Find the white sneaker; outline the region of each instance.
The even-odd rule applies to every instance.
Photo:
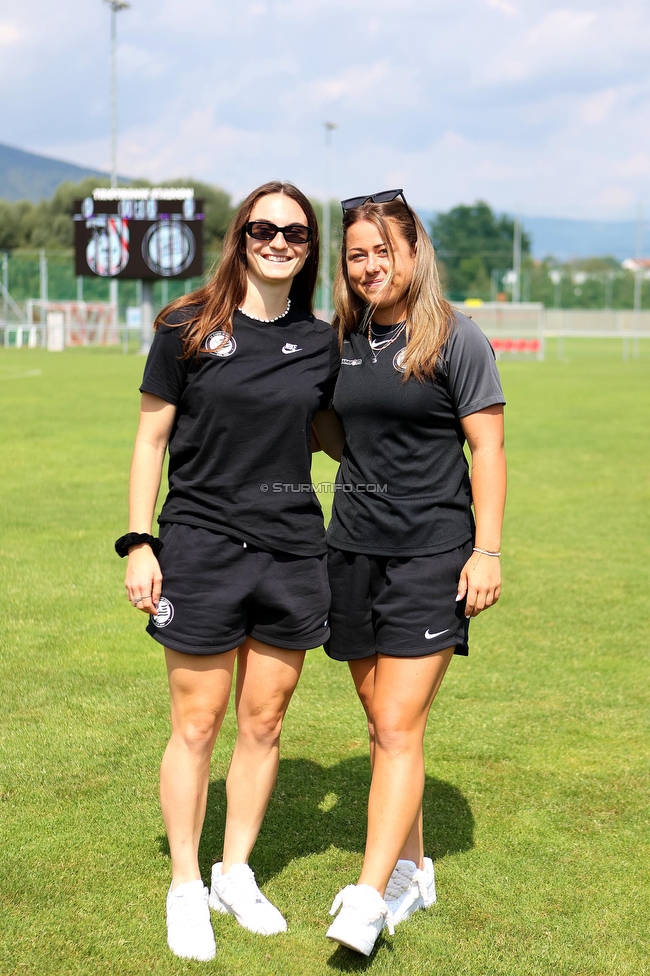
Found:
[[[334,916],[340,907],[340,912],[326,933],[328,938],[367,956],[371,954],[378,935],[386,924],[390,935],[394,934],[394,929],[391,911],[376,889],[368,885],[349,885],[336,895],[329,914]]]
[[[436,893],[433,863],[431,859],[424,857],[424,870],[417,869],[415,863],[409,860],[399,860],[386,888],[385,899],[392,913],[395,926],[403,921],[420,908],[428,908],[436,902]]]
[[[167,927],[167,939],[169,947],[176,956],[208,962],[216,956],[216,945],[210,919],[208,903],[208,891],[201,880],[178,885],[173,891],[170,887],[166,903]]]
[[[262,893],[256,883],[254,874],[248,864],[234,864],[226,875],[222,873],[222,863],[219,862],[212,867],[212,881],[208,906],[217,912],[233,914],[241,926],[252,932],[263,935],[278,934],[287,930],[287,923],[281,913]]]

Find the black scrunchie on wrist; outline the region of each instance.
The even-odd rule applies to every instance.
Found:
[[[147,533],[142,533],[130,532],[118,539],[115,543],[115,552],[122,558],[128,555],[129,548],[138,545],[145,543],[150,546],[156,558],[163,547],[163,542],[159,539]]]

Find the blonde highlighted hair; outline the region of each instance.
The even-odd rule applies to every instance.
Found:
[[[367,329],[378,303],[367,304],[353,291],[348,278],[346,256],[346,235],[351,226],[360,221],[368,221],[376,226],[388,251],[389,269],[384,287],[388,288],[393,277],[395,260],[393,238],[397,232],[405,239],[415,253],[415,264],[406,297],[406,331],[407,341],[403,360],[404,380],[408,380],[411,376],[421,382],[434,376],[441,351],[451,332],[455,321],[452,305],[442,296],[435,260],[433,245],[422,223],[415,213],[398,199],[387,203],[367,203],[343,213],[343,236],[333,295],[335,314],[331,325],[338,331],[340,347],[348,334]]]
[[[268,195],[280,194],[291,197],[302,209],[313,234],[304,266],[293,279],[289,294],[294,308],[299,308],[311,314],[313,310],[313,298],[319,268],[319,230],[316,215],[308,198],[293,184],[287,182],[271,181],[252,191],[239,207],[232,220],[224,239],[221,260],[205,286],[173,301],[161,310],[155,321],[154,329],[165,323],[170,313],[178,311],[185,312],[183,325],[187,326],[183,336],[184,358],[199,354],[208,335],[216,329],[224,334],[223,345],[232,334],[234,313],[244,300],[247,292],[247,263],[245,237],[245,228],[250,219],[250,215],[257,201]]]

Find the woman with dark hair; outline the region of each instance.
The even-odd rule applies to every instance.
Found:
[[[329,593],[323,515],[310,483],[311,423],[316,413],[329,405],[340,360],[335,332],[311,313],[319,260],[317,219],[307,198],[291,184],[272,182],[258,188],[240,205],[225,239],[222,260],[207,286],[172,303],[158,316],[154,341],[144,371],[141,412],[131,471],[129,533],[115,544],[119,554],[129,556],[125,587],[131,603],[150,616],[146,631],[164,646],[171,698],[172,733],[162,761],[160,783],[161,806],[171,852],[172,881],[167,899],[168,945],[177,956],[206,960],[216,954],[209,909],[232,913],[246,929],[268,935],[287,930],[284,917],[260,892],[248,863],[276,779],[283,718],[300,675],[306,648],[319,647],[328,636]],[[238,734],[226,782],[227,812],[222,861],[213,866],[211,890],[204,888],[198,865],[198,847],[205,814],[211,754],[228,704],[235,663]],[[160,540],[150,535],[165,450],[169,449],[169,491],[159,518]]]
[[[424,856],[421,806],[424,784],[423,740],[429,711],[453,654],[468,654],[468,620],[496,602],[500,593],[500,538],[506,485],[503,443],[503,395],[491,346],[479,328],[442,298],[430,238],[399,190],[343,201],[343,243],[335,290],[335,320],[342,351],[341,368],[332,405],[346,435],[328,535],[331,591],[329,656],[348,663],[368,720],[372,771],[365,856],[358,884],[346,887],[333,902],[332,913],[341,908],[327,936],[368,956],[384,924],[389,928],[436,900],[433,862]],[[318,432],[320,442],[334,457],[342,446],[321,422]],[[473,460],[471,485],[463,448],[466,440]]]

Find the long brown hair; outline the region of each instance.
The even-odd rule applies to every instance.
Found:
[[[232,334],[232,320],[235,310],[243,303],[247,290],[247,262],[244,236],[246,224],[255,205],[262,197],[273,194],[282,194],[291,198],[302,208],[313,235],[305,264],[293,280],[289,295],[293,306],[301,308],[309,313],[313,313],[313,298],[319,269],[319,230],[316,215],[308,198],[294,185],[287,182],[271,181],[252,191],[239,207],[225,235],[221,260],[206,285],[173,301],[160,311],[153,326],[156,330],[172,312],[187,309],[188,315],[182,324],[187,326],[183,338],[185,358],[198,354],[208,335],[215,330],[223,332],[227,338]]]
[[[397,232],[406,240],[415,254],[414,270],[407,291],[406,326],[407,341],[403,362],[405,381],[411,376],[420,381],[433,377],[442,347],[448,338],[454,323],[454,309],[441,293],[433,246],[418,216],[400,200],[380,204],[369,202],[344,212],[342,247],[334,286],[333,299],[335,314],[331,325],[337,330],[341,347],[346,336],[350,333],[367,327],[376,308],[376,304],[367,304],[353,291],[348,278],[346,256],[346,235],[349,228],[359,221],[369,221],[377,227],[387,248],[390,263],[386,281],[387,286],[394,275],[394,250],[391,235]]]

